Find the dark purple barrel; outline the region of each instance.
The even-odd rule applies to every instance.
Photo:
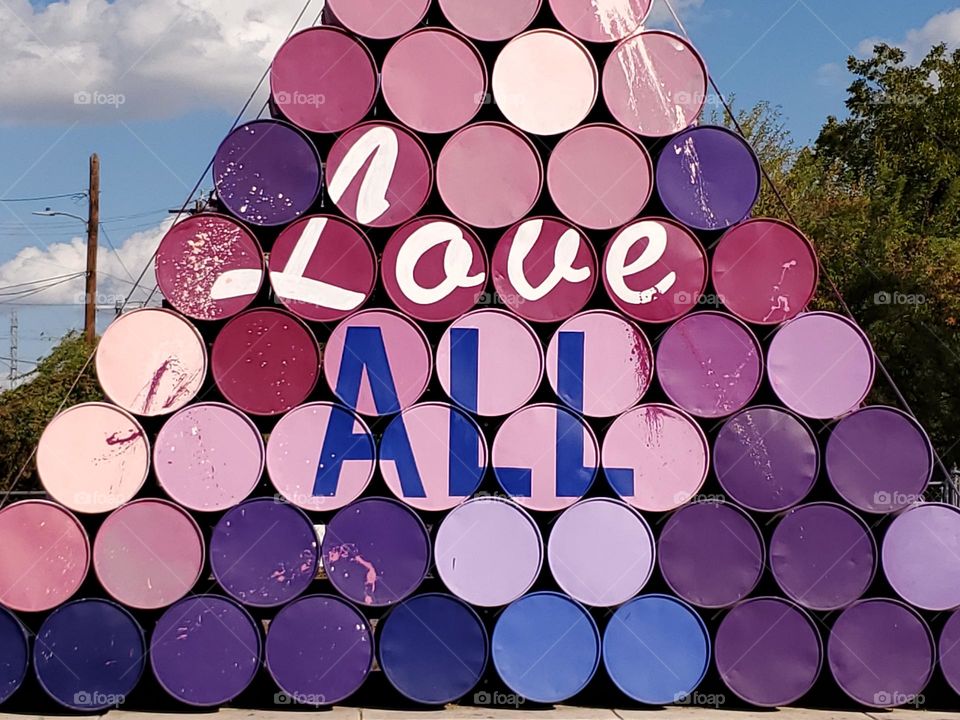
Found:
[[[926,623],[918,613],[899,601],[878,598],[860,601],[844,611],[832,626],[828,641],[827,654],[832,675],[841,689],[858,703],[873,707],[891,707],[916,702],[932,676],[935,659],[934,639]]]
[[[392,609],[380,623],[377,649],[379,663],[389,681],[400,693],[416,702],[432,705],[438,705],[455,701],[470,692],[479,682],[487,664],[489,652],[489,640],[483,624],[476,612],[467,604],[449,595],[437,594],[424,594],[407,599]]]
[[[18,690],[25,678],[29,668],[30,652],[30,641],[26,630],[14,614],[0,606],[0,703],[5,702]]]
[[[951,615],[944,626],[940,636],[939,651],[940,667],[946,680],[955,693],[960,694],[960,610]]]
[[[960,609],[960,510],[950,505],[930,503],[914,506],[897,516],[885,532],[882,548],[882,562],[885,575],[896,593],[914,607],[935,611]]]
[[[872,406],[855,411],[843,418],[833,429],[826,445],[825,458],[826,470],[832,485],[847,502],[861,510],[871,513],[887,513],[903,509],[920,499],[930,480],[933,467],[933,450],[929,438],[920,425],[908,415],[892,407]]]
[[[376,607],[395,604],[415,591],[424,578],[430,563],[431,549],[426,528],[417,515],[398,501],[384,498],[367,498],[349,505],[338,512],[326,527],[322,545],[323,565],[334,587],[347,598],[355,602]]]
[[[823,664],[823,649],[820,635],[814,623],[806,612],[791,602],[779,598],[763,597],[744,601],[729,611],[720,624],[715,638],[715,661],[722,680],[733,693],[750,704],[765,707],[786,706],[804,696],[815,684]]]
[[[819,450],[816,438],[807,424],[794,414],[779,408],[768,406],[746,408],[726,421],[714,442],[713,465],[719,481],[725,492],[740,505],[761,512],[778,512],[789,508],[803,500],[814,486],[819,470]]]
[[[729,606],[749,595],[759,582],[764,566],[764,544],[758,528],[752,519],[736,506],[723,502],[701,502],[681,508],[668,519],[659,537],[658,550],[660,570],[667,584],[682,598],[699,607],[720,608]]]
[[[211,595],[201,595],[184,599],[169,608],[158,621],[151,637],[150,654],[152,670],[159,683],[172,697],[194,706],[212,707],[229,702],[246,689],[254,679],[261,662],[261,636],[256,624],[248,612],[233,600]]]
[[[828,503],[815,503],[794,508],[781,519],[772,536],[769,549],[770,563],[774,578],[787,596],[809,609],[827,611],[843,608],[858,600],[866,591],[873,580],[877,565],[876,545],[869,527],[859,516],[839,505]]]
[[[214,576],[227,593],[246,605],[258,607],[274,607],[288,602],[305,591],[318,572],[317,532],[307,515],[300,509],[270,498],[260,498],[247,501],[228,511],[215,526],[210,543],[210,559]]]
[[[285,702],[314,706],[329,705],[342,701],[360,688],[370,671],[374,655],[372,635],[368,622],[352,605],[336,597],[325,595],[313,595],[296,600],[282,609],[272,621],[268,629],[265,647],[266,664],[270,674],[286,696]]]
[[[119,605],[100,599],[85,599],[71,602],[58,608],[45,619],[37,634],[33,659],[34,669],[41,686],[59,704],[74,710],[92,712],[122,705],[138,683],[146,664],[146,649],[143,631],[135,619]]]

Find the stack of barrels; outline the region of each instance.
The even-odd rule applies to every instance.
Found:
[[[108,402],[76,405],[56,416],[43,433],[36,464],[49,501],[18,501],[0,512],[0,701],[14,696],[26,676],[64,707],[92,711],[125,702],[138,685],[154,685],[186,704],[391,702],[503,704],[581,702],[699,703],[712,688],[758,706],[790,705],[836,687],[864,706],[918,704],[939,666],[939,687],[960,690],[960,614],[944,613],[960,606],[960,512],[922,499],[934,466],[930,442],[915,420],[894,408],[864,405],[874,379],[875,356],[866,336],[844,316],[806,310],[819,280],[815,249],[797,228],[751,214],[761,186],[757,157],[742,137],[698,122],[707,98],[707,69],[695,49],[679,35],[644,28],[650,0],[328,0],[323,24],[291,36],[272,61],[270,119],[250,121],[233,130],[215,152],[215,208],[176,223],[160,244],[155,267],[165,306],[124,313],[103,334],[94,364]]]

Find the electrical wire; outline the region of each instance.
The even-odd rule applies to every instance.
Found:
[[[44,196],[13,198],[0,198],[0,202],[7,203],[33,202],[45,200],[49,200],[69,198],[78,199],[87,197],[87,192],[85,191],[70,193]]]

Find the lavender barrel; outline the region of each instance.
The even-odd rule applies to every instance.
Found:
[[[960,611],[952,613],[943,628],[940,636],[938,656],[941,670],[951,689],[956,693],[960,694]]]
[[[407,0],[403,2],[385,3],[381,0],[330,0],[325,8],[333,13],[335,20],[351,31],[359,35],[373,39],[387,39],[397,37],[411,30],[422,21],[430,5],[430,0]]]
[[[709,469],[709,444],[703,431],[689,415],[669,405],[651,404],[635,408],[617,418],[609,428],[603,442],[602,461],[605,476],[612,489],[629,504],[643,511],[660,512],[676,509],[693,498],[703,486]]]
[[[913,506],[896,517],[887,529],[882,546],[882,564],[888,581],[897,594],[914,607],[935,611],[953,610],[960,607],[960,516],[960,510],[950,505],[930,503]]]
[[[29,669],[30,655],[30,639],[26,630],[14,614],[0,606],[0,703],[6,702],[19,688],[25,679]]]
[[[228,511],[214,527],[210,543],[211,568],[218,583],[229,595],[244,604],[255,607],[275,607],[288,602],[305,591],[318,572],[317,533],[311,521],[302,510],[270,498],[260,498],[247,501]]]
[[[95,363],[98,380],[106,396],[125,410],[140,416],[156,416],[169,414],[183,407],[197,395],[205,379],[208,365],[206,347],[197,329],[186,319],[174,312],[156,308],[144,308],[121,315],[105,331],[97,347]]]
[[[925,621],[912,609],[897,601],[877,598],[860,601],[844,611],[830,629],[827,652],[831,672],[839,687],[856,702],[873,707],[891,707],[916,702],[931,678],[935,660],[934,639]]]
[[[841,316],[823,311],[803,314],[781,326],[770,344],[767,361],[767,372],[774,391],[786,406],[804,416],[819,419],[830,419],[839,417],[857,408],[869,393],[874,379],[875,357],[868,338],[854,323]]]
[[[26,612],[43,612],[58,606],[74,595],[86,578],[90,563],[90,547],[86,531],[74,515],[67,510],[50,502],[38,500],[28,500],[10,504],[0,510],[0,536],[3,540],[4,551],[0,555],[0,604],[12,610]]]
[[[222,511],[237,505],[251,494],[261,478],[264,465],[264,440],[258,429],[244,413],[229,405],[218,403],[196,403],[188,406],[179,411],[166,422],[158,434],[153,454],[153,466],[159,484],[171,499],[188,509],[203,512]]]
[[[245,222],[258,226],[277,226],[289,223],[307,212],[319,195],[322,181],[321,162],[315,146],[305,134],[290,124],[274,120],[256,120],[237,127],[223,140],[214,157],[213,176],[218,198],[230,213]]]
[[[524,596],[507,607],[498,618],[492,637],[492,660],[498,674],[505,684],[519,696],[535,702],[550,704],[567,700],[585,688],[597,671],[601,654],[601,640],[595,621],[580,604],[566,596],[550,592],[541,592]]]
[[[289,313],[271,308],[257,308],[245,312],[232,319],[221,329],[214,342],[211,357],[213,377],[218,388],[231,404],[250,414],[265,416],[279,415],[302,403],[314,389],[319,375],[320,351],[315,337],[309,327]]]
[[[603,69],[602,88],[607,107],[620,124],[632,131],[650,137],[665,137],[684,130],[696,121],[705,103],[708,89],[707,69],[695,47],[677,35],[659,30],[650,30],[634,34],[618,44],[610,55]]]
[[[446,586],[452,593],[475,606],[496,607],[511,603],[528,591],[539,575],[544,559],[543,541],[538,527],[529,514],[515,502],[495,497],[477,497],[462,504],[450,512],[441,523],[435,539],[434,553],[437,572]]]
[[[364,498],[340,510],[326,527],[322,545],[323,566],[333,586],[348,599],[367,606],[381,607],[395,604],[414,592],[424,579],[430,563],[431,548],[426,528],[417,515],[397,501],[384,498]]]
[[[253,302],[262,284],[265,274],[265,265],[262,251],[255,236],[242,224],[224,215],[209,213],[200,213],[177,223],[165,235],[161,241],[155,260],[156,279],[162,295],[176,310],[193,319],[212,321],[228,318],[243,310]]]
[[[653,377],[653,353],[648,339],[640,328],[617,313],[606,311],[591,311],[576,316],[565,322],[553,336],[546,354],[547,373],[551,386],[560,399],[571,408],[587,416],[608,417],[618,415],[636,405],[647,392]]]
[[[121,705],[138,684],[146,663],[146,648],[143,630],[129,612],[112,602],[96,599],[85,599],[71,602],[58,608],[46,618],[37,633],[33,660],[34,670],[43,690],[58,703],[72,710],[94,712]]]
[[[873,581],[877,565],[877,548],[869,526],[859,517],[842,506],[829,503],[815,503],[794,508],[779,521],[770,541],[770,565],[775,580],[786,595],[806,608],[819,611],[829,611],[846,607],[862,597]]]
[[[678,596],[698,607],[711,608],[728,607],[750,594],[757,585],[763,572],[765,551],[762,538],[755,522],[744,512],[735,506],[724,502],[702,502],[683,507],[670,516],[660,534],[658,545],[659,566],[665,581]]]
[[[399,499],[410,506],[423,511],[443,511],[451,509],[476,492],[488,467],[488,447],[480,426],[466,413],[450,405],[442,403],[425,403],[408,408],[392,419],[381,436],[378,458],[379,468],[389,490]]]
[[[790,412],[771,406],[758,406],[745,409],[728,419],[721,428],[714,443],[713,466],[719,481],[725,492],[740,505],[759,512],[778,512],[790,508],[803,500],[813,488],[819,472],[820,455],[816,437],[805,422]]]
[[[486,668],[489,652],[489,641],[485,627],[476,612],[467,604],[448,595],[430,593],[409,598],[393,608],[380,623],[377,648],[379,664],[390,684],[406,697],[416,702],[432,705],[439,705],[455,701],[470,692],[479,682]]]
[[[711,642],[707,628],[695,610],[681,600],[667,595],[646,595],[634,599],[618,608],[608,623],[603,635],[603,660],[605,668],[616,686],[632,700],[652,705],[664,705],[683,702],[701,683],[708,669],[711,655]]]
[[[349,603],[329,595],[313,595],[296,600],[284,607],[270,623],[265,644],[266,665],[271,676],[286,696],[286,701],[311,706],[331,705],[344,700],[360,688],[370,671],[374,656],[372,633],[367,620]]]
[[[845,500],[862,511],[873,513],[887,513],[904,509],[921,498],[930,480],[933,469],[933,449],[929,438],[916,420],[894,407],[870,406],[856,411],[846,416],[835,425],[827,442],[825,453],[825,464],[831,484]]]
[[[273,103],[282,115],[297,126],[315,133],[333,133],[345,130],[362,120],[372,108],[378,89],[377,69],[372,55],[365,45],[348,33],[333,27],[312,27],[290,36],[276,54],[270,68],[270,86]]]
[[[649,526],[639,512],[623,502],[604,498],[592,498],[575,504],[563,512],[553,525],[548,544],[548,556],[551,572],[562,590],[572,597],[588,606],[609,607],[620,605],[641,591],[649,580],[654,568],[655,546],[653,534]]]
[[[778,220],[762,218],[746,221],[727,231],[715,248],[712,264],[712,280],[718,295],[729,310],[745,321],[757,324],[774,325],[792,319],[805,309],[816,291],[819,273],[818,260],[812,244],[796,227]]]
[[[123,506],[109,515],[99,529],[93,547],[93,567],[104,589],[114,598],[128,607],[140,609],[154,609],[166,607],[187,594],[199,580],[205,559],[204,539],[195,520],[177,505],[163,500],[141,499]]]
[[[288,502],[310,511],[338,510],[357,499],[372,480],[375,468],[376,446],[371,431],[362,418],[348,408],[330,403],[319,402],[300,406],[283,416],[270,434],[266,454],[266,464],[271,483]]]
[[[489,0],[483,3],[478,3],[473,0],[439,0],[439,5],[449,23],[462,33],[477,40],[491,42],[507,40],[524,31],[533,21],[541,7],[542,0]]]
[[[166,692],[179,701],[195,706],[212,707],[230,702],[251,684],[260,666],[262,653],[260,632],[252,617],[243,607],[229,599],[212,595],[198,595],[180,601],[165,611],[154,628],[150,643],[151,666],[156,679]]]
[[[666,394],[680,407],[697,417],[712,418],[724,417],[745,407],[752,399],[758,390],[762,376],[762,354],[755,336],[740,322],[726,315],[715,312],[701,312],[686,317],[672,325],[661,338],[657,352],[657,375]]]
[[[656,175],[657,188],[662,201],[671,215],[684,224],[699,230],[724,230],[744,220],[750,213],[759,196],[760,184],[760,168],[758,159],[749,145],[742,137],[722,127],[705,125],[690,129],[672,138],[661,152],[657,162]]]
[[[652,0],[548,0],[554,15],[563,27],[569,32],[584,40],[600,43],[614,42],[630,35],[643,26],[645,20],[653,4]]]
[[[786,706],[800,699],[813,687],[820,673],[823,661],[823,649],[820,635],[809,615],[795,604],[779,598],[761,597],[742,602],[728,612],[717,630],[715,641],[715,662],[724,684],[736,695],[750,704],[763,707]]]

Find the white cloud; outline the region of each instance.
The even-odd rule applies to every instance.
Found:
[[[649,17],[646,24],[651,27],[667,28],[678,31],[676,27],[669,9],[665,0],[654,0]],[[690,19],[690,11],[694,10],[698,10],[702,7],[704,0],[671,0],[672,6],[682,21],[686,21]]]
[[[820,66],[817,72],[815,81],[819,86],[832,89],[839,88],[844,88],[849,84],[850,78],[848,71],[838,63],[831,62]]]
[[[875,45],[882,42],[900,47],[907,53],[908,60],[912,63],[919,62],[933,46],[945,42],[950,50],[960,47],[960,9],[955,9],[935,15],[931,18],[920,28],[909,29],[902,40],[896,41],[878,38],[869,38],[862,41],[857,48],[859,55],[871,55]]]

